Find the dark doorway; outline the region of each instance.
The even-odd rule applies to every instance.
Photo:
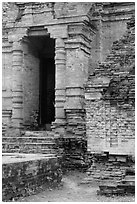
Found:
[[[55,67],[54,58],[45,58],[41,57],[40,60],[40,126],[44,127],[47,129],[49,129],[51,124],[55,119],[55,110],[54,106],[55,102]]]
[[[49,37],[51,36],[48,35],[46,36],[29,36],[30,49],[33,55],[35,55],[38,59],[39,57],[39,72],[40,76],[39,81],[39,128],[49,130],[52,122],[55,120],[55,110],[54,106],[55,102],[55,64],[54,60],[55,54],[55,40]]]

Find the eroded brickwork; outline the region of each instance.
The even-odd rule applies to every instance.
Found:
[[[91,11],[93,12],[92,17],[92,22],[96,29],[96,35],[94,36],[94,40],[92,41],[91,52],[91,65],[89,66],[89,70],[92,74],[98,65],[98,63],[104,62],[111,51],[112,43],[120,39],[125,33],[127,28],[127,23],[131,17],[131,16],[134,12],[134,4],[133,2],[129,3],[124,2],[119,4],[118,2],[112,3],[104,2],[106,3],[96,3],[95,9]]]
[[[134,73],[135,65],[135,56],[134,49],[135,51],[134,36],[135,32],[134,21],[134,15],[127,26],[127,30],[125,35],[118,41],[113,43],[112,50],[106,59],[106,61],[99,66],[95,71],[94,75],[90,76],[89,79],[86,91],[86,98],[87,126],[88,148],[89,150],[94,152],[107,151],[115,154],[119,153],[124,154],[130,154],[134,155],[135,147],[134,145],[135,141],[135,98],[134,94],[135,90],[135,71]]]
[[[40,191],[40,189],[45,188],[52,188],[57,187],[60,183],[62,178],[62,174],[61,167],[59,163],[57,158],[53,157],[49,158],[44,157],[41,155],[36,155],[30,156],[28,160],[25,159],[26,155],[21,154],[23,155],[14,155],[11,159],[9,154],[9,157],[11,162],[7,162],[5,158],[4,163],[2,169],[3,170],[2,181],[3,181],[2,186],[3,188],[2,195],[3,193],[2,200],[6,202],[9,201],[9,202],[18,200],[21,196],[22,197],[28,196]],[[16,163],[12,161],[16,158],[19,159],[20,157],[20,161]],[[35,159],[32,157],[36,157]]]

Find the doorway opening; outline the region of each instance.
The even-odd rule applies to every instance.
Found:
[[[42,129],[47,130],[51,130],[51,125],[54,120],[55,122],[55,105],[54,107],[55,101],[55,59],[54,61],[55,53],[55,40],[50,38],[49,36],[33,36],[29,37],[29,39],[31,42],[31,43],[35,49],[35,53],[39,59],[39,128]]]
[[[48,58],[41,56],[40,61],[40,98],[39,111],[40,119],[39,117],[40,126],[45,127],[47,128],[45,129],[50,129],[51,124],[55,119],[55,110],[54,106],[55,102],[55,67],[54,58]]]

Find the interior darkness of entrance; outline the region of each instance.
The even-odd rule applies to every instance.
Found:
[[[40,125],[44,126],[46,124],[50,124],[54,121],[55,113],[54,105],[55,101],[55,66],[54,59],[52,58],[45,58],[41,56],[40,61]]]
[[[45,129],[50,129],[51,122],[52,123],[55,119],[55,110],[54,106],[55,102],[55,64],[54,60],[55,52],[55,40],[50,38],[49,36],[30,36],[29,39],[31,46],[34,55],[39,58],[39,71],[40,75],[39,86],[39,127],[41,127]]]

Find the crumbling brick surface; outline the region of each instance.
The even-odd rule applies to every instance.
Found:
[[[2,200],[5,201],[15,201],[22,197],[28,196],[33,194],[37,192],[44,187],[49,188],[53,188],[59,185],[61,181],[62,177],[62,173],[60,164],[59,163],[57,158],[47,158],[41,157],[37,155],[36,159],[32,158],[33,159],[26,159],[26,161],[21,161],[21,158],[19,162],[12,162],[12,158],[11,157],[10,162],[6,163],[3,164],[2,169],[3,173],[2,178],[2,188],[3,186],[2,195]],[[17,159],[22,157],[18,155],[17,154]],[[14,158],[14,155],[10,155]],[[35,157],[36,155],[32,156]]]
[[[111,48],[111,52],[107,57],[105,61],[105,62],[102,63],[96,68],[95,73],[98,76],[106,75],[112,77],[113,75],[114,77],[116,73],[121,72],[129,72],[130,74],[133,73],[134,75],[135,55],[135,16],[133,15],[131,19],[127,24],[127,30],[125,34],[118,40],[114,42]]]
[[[84,138],[83,140],[81,137],[74,138],[76,137],[67,137],[65,138],[58,138],[57,140],[57,144],[59,148],[59,154],[62,158],[62,168],[63,170],[68,169],[76,169],[87,168],[88,163],[87,163],[86,159],[87,159],[85,155],[86,155],[87,149],[87,142]]]
[[[112,153],[126,153],[134,155],[135,126],[135,70],[135,42],[134,44],[135,36],[135,29],[134,24],[135,20],[133,16],[128,24],[126,34],[118,41],[113,43],[112,50],[106,59],[106,61],[98,66],[94,74],[89,76],[89,78],[86,89],[86,107],[87,119],[86,117],[87,124],[88,150],[98,152],[107,150]]]
[[[127,172],[133,172],[132,174],[136,173],[135,172],[135,162],[133,157],[126,155],[110,155],[106,156],[105,154],[94,154],[94,156],[92,158],[93,162],[91,166],[87,171],[88,175],[97,181],[113,181],[120,181],[126,176]]]

